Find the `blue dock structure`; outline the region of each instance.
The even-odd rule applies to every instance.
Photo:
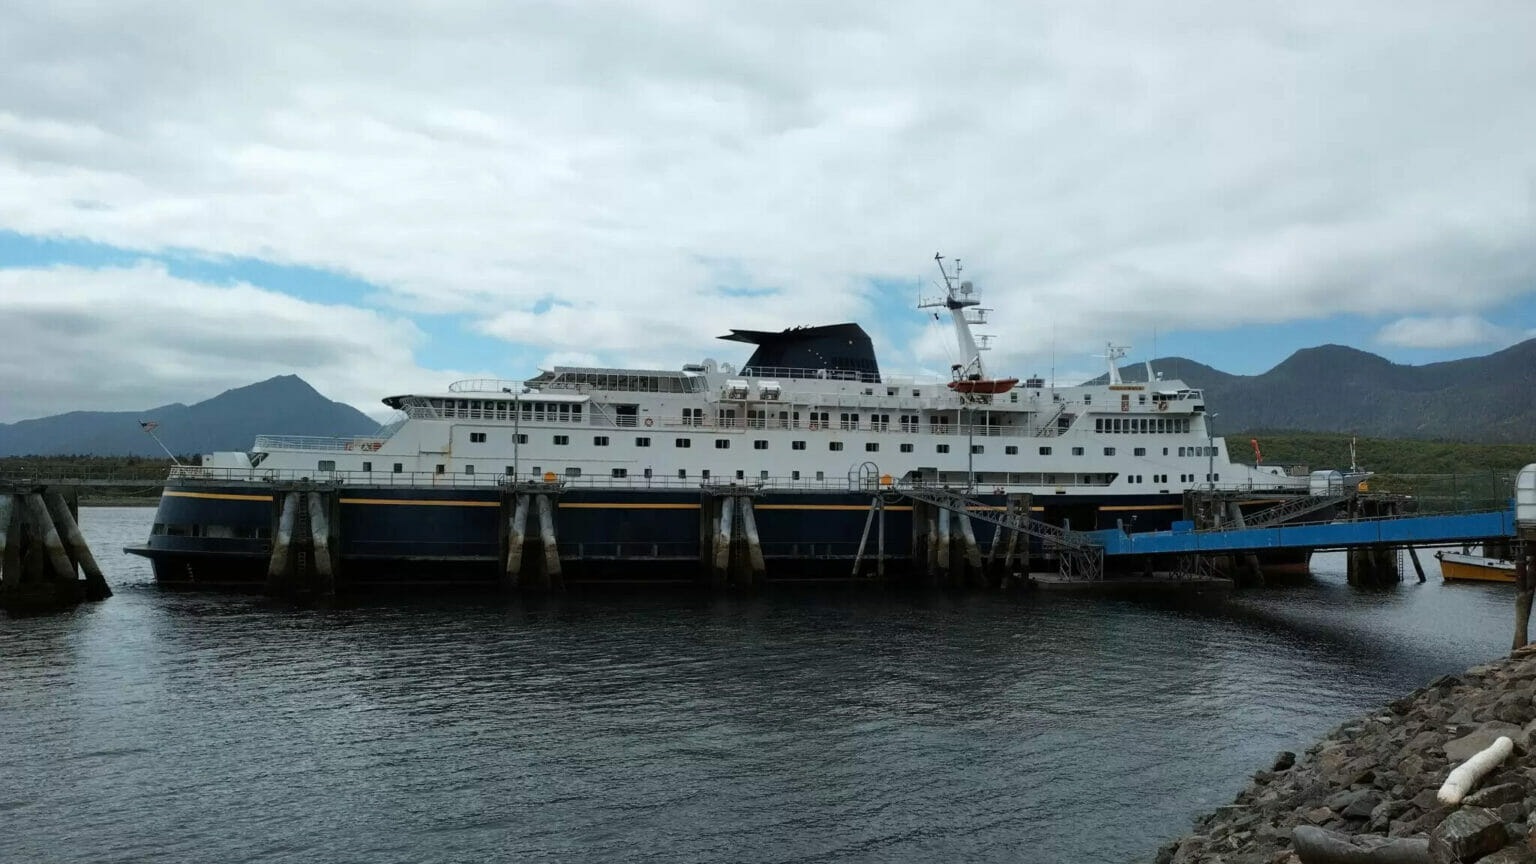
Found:
[[[1423,547],[1478,544],[1491,548],[1513,548],[1517,559],[1524,561],[1526,540],[1536,532],[1536,466],[1527,466],[1518,476],[1516,500],[1502,507],[1465,512],[1401,513],[1418,503],[1405,496],[1361,494],[1354,485],[1326,484],[1301,496],[1250,495],[1237,490],[1200,490],[1186,495],[1184,520],[1175,521],[1171,530],[1129,531],[1123,527],[1073,531],[1070,525],[1054,526],[1030,518],[1028,505],[999,507],[960,490],[903,486],[896,490],[914,505],[914,550],[938,547],[938,561],[930,551],[930,573],[944,570],[949,536],[945,523],[976,520],[996,526],[988,570],[998,547],[1018,536],[1059,563],[1060,572],[1051,576],[1052,584],[1109,581],[1159,571],[1177,576],[1208,576],[1215,570],[1260,572],[1258,557],[1342,550],[1349,552],[1349,577],[1352,584],[1377,585],[1402,579],[1398,553],[1406,551],[1423,582],[1423,569],[1415,550]],[[1013,558],[1003,558],[1005,570]]]

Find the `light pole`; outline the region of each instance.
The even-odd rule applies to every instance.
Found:
[[[1214,461],[1214,436],[1212,420],[1220,414],[1214,413],[1206,413],[1206,425],[1208,437],[1208,467],[1207,480],[1210,488],[1213,492],[1215,488]]]
[[[968,480],[967,493],[975,494],[974,461],[974,407],[967,407],[968,417],[968,437],[967,456]]]
[[[520,394],[513,394],[512,408],[514,415],[513,465],[513,484],[515,485],[520,482],[518,458],[520,438]],[[503,392],[512,393],[511,388],[503,388]]]

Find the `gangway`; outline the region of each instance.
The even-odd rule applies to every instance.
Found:
[[[909,499],[993,524],[1004,530],[1015,531],[1041,541],[1045,548],[1057,551],[1062,574],[1066,578],[1094,580],[1102,579],[1104,550],[1092,533],[1072,531],[1024,516],[1011,518],[1001,508],[987,504],[967,490],[901,485],[894,490]]]
[[[1355,495],[1313,495],[1299,496],[1245,517],[1244,525],[1237,527],[1264,528],[1290,522],[1300,517],[1350,501]]]

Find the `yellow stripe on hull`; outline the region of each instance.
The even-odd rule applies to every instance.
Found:
[[[1508,583],[1516,582],[1514,572],[1510,570],[1442,560],[1440,564],[1443,581],[1478,581]]]

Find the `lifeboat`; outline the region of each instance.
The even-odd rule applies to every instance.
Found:
[[[1001,379],[966,379],[951,381],[948,386],[957,392],[967,394],[990,395],[1002,394],[1014,388],[1020,381],[1016,378],[1003,378]]]

